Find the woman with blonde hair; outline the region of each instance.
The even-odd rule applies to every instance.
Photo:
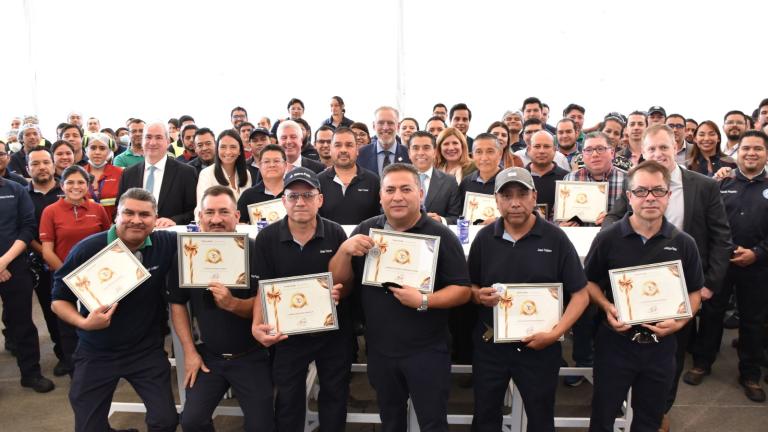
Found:
[[[436,150],[435,168],[440,170],[455,177],[458,184],[467,175],[476,170],[476,166],[469,156],[469,152],[467,142],[462,132],[455,128],[450,127],[443,130],[438,136],[436,142]]]

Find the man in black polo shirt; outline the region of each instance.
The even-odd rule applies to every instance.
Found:
[[[111,399],[120,378],[126,379],[133,387],[145,405],[147,412],[145,419],[149,431],[175,431],[179,421],[171,389],[170,364],[163,348],[165,321],[165,302],[163,297],[166,287],[166,275],[176,258],[177,244],[175,232],[153,231],[157,217],[157,204],[152,194],[144,189],[130,188],[122,195],[119,202],[116,223],[110,230],[87,237],[74,247],[61,267],[54,275],[53,310],[61,319],[78,328],[79,343],[74,355],[74,372],[68,397],[75,414],[75,431],[107,431]],[[82,305],[78,312],[75,305],[77,298],[63,281],[65,277],[117,238],[121,239],[140,260],[151,276],[117,304],[98,308],[90,312]]]
[[[215,155],[215,135],[211,129],[203,127],[199,129],[195,132],[194,139],[195,151],[196,157],[187,163],[188,165],[194,167],[199,175],[200,171],[214,163]]]
[[[337,307],[339,330],[327,332],[286,336],[281,334],[269,335],[271,327],[263,323],[261,303],[254,305],[253,336],[265,346],[274,345],[273,380],[276,389],[275,420],[279,431],[304,431],[306,410],[306,377],[309,363],[315,362],[321,386],[318,399],[320,431],[341,431],[345,428],[351,364],[351,334],[346,303],[342,301]],[[282,199],[287,212],[286,217],[262,230],[257,237],[251,271],[257,273],[260,280],[328,272],[330,258],[347,238],[341,226],[317,215],[323,200],[317,175],[308,168],[296,167],[285,176],[285,193]],[[341,284],[333,287],[333,295],[337,300]]]
[[[268,144],[262,148],[259,154],[254,156],[259,160],[261,180],[243,192],[238,200],[237,207],[240,214],[240,222],[250,223],[250,219],[248,206],[252,204],[277,199],[283,197],[284,187],[283,180],[287,166],[285,152],[281,146],[274,144]]]
[[[413,401],[420,429],[424,431],[448,431],[447,418],[447,403],[450,387],[450,355],[448,347],[448,309],[468,302],[470,296],[469,283],[463,249],[454,234],[445,226],[420,211],[421,192],[417,170],[411,165],[396,163],[388,166],[382,171],[381,200],[384,214],[364,221],[353,231],[353,235],[339,249],[329,265],[336,282],[343,282],[345,292],[352,288],[360,291],[367,324],[366,335],[368,354],[368,378],[376,392],[384,431],[404,431],[407,423],[406,403],[409,397]],[[368,236],[370,228],[439,236],[440,240],[433,294],[423,294],[412,286],[384,288],[362,284],[365,255],[374,247],[374,241]]]
[[[20,175],[13,172],[8,168],[9,162],[11,157],[7,143],[0,141],[0,177],[9,180],[13,181],[22,185],[26,185],[27,183],[26,179]]]
[[[500,162],[503,154],[501,144],[494,135],[487,133],[482,133],[475,138],[475,149],[473,152],[473,159],[478,169],[465,177],[459,185],[459,197],[461,201],[461,206],[463,210],[467,192],[481,193],[487,195],[494,195],[494,181],[495,177],[500,171]],[[482,224],[486,225],[495,221],[496,217],[490,217],[482,221]],[[469,221],[472,223],[477,221]]]
[[[473,431],[499,431],[502,427],[502,404],[511,377],[521,393],[528,418],[528,429],[534,431],[554,430],[554,406],[562,350],[558,339],[574,324],[589,302],[585,276],[576,250],[562,230],[539,217],[533,212],[536,202],[536,189],[531,174],[523,168],[507,168],[495,177],[495,197],[501,216],[496,222],[479,231],[472,244],[468,260],[473,302],[479,305],[479,319],[474,327],[474,357],[473,365],[474,387],[474,408]],[[499,301],[499,293],[491,286],[495,283],[539,283],[544,282],[562,282],[565,293],[569,293],[571,298],[561,320],[551,331],[532,334],[520,343],[496,344],[483,338],[484,333],[493,326],[493,308]]]
[[[633,412],[632,430],[655,431],[659,429],[666,406],[666,400],[675,378],[677,338],[672,335],[685,326],[690,319],[668,319],[657,323],[632,326],[620,322],[613,299],[608,270],[675,260],[681,260],[693,316],[700,306],[700,290],[704,285],[702,266],[694,240],[687,234],[678,230],[664,216],[670,197],[670,174],[665,166],[655,161],[644,161],[629,172],[629,190],[626,195],[633,212],[595,236],[585,262],[590,298],[603,312],[605,319],[598,329],[595,339],[594,386],[590,431],[612,431],[616,415],[631,388]]]
[[[547,219],[551,219],[555,198],[555,187],[556,181],[561,180],[569,173],[557,165],[554,161],[555,153],[554,140],[551,134],[545,131],[538,131],[531,138],[531,142],[529,153],[531,161],[525,168],[531,172],[536,187],[537,195],[537,204],[547,204],[548,212]]]
[[[258,281],[252,271],[250,279],[250,289],[231,290],[218,282],[210,282],[207,289],[178,288],[178,266],[175,260],[169,273],[167,297],[170,304],[172,322],[184,350],[186,399],[181,418],[181,426],[184,431],[213,430],[211,415],[227,390],[231,386],[244,414],[244,429],[248,431],[270,431],[274,430],[272,385],[268,351],[251,336],[251,321]],[[215,185],[206,190],[203,195],[198,218],[202,232],[234,232],[239,217],[233,192],[227,186]],[[187,303],[189,303],[200,333],[201,342],[195,346],[190,325],[191,321]]]
[[[380,208],[378,194],[380,183],[377,175],[363,168],[357,164],[357,148],[354,134],[350,128],[342,127],[333,132],[330,148],[330,155],[333,165],[318,175],[323,195],[323,204],[319,211],[320,216],[329,219],[342,225],[356,225],[367,219],[380,214]]]

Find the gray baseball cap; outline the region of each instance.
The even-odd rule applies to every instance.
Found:
[[[532,177],[529,171],[523,168],[517,167],[513,167],[502,170],[495,178],[495,183],[494,192],[498,193],[502,187],[511,182],[516,182],[521,184],[530,190],[535,190],[535,185]]]

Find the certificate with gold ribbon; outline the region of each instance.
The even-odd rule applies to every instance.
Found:
[[[531,284],[493,284],[498,291],[500,298],[499,303],[493,308],[494,318],[494,343],[518,342],[531,334],[549,331],[558,324],[562,316],[563,310],[562,292],[563,288],[562,283],[535,283]]]
[[[270,224],[280,220],[287,214],[286,210],[282,201],[282,199],[275,199],[273,200],[265,201],[251,204],[247,206],[248,212],[250,218],[250,222],[253,226],[263,218]]]
[[[335,303],[331,294],[333,283],[331,272],[322,273],[291,277],[263,280],[259,281],[259,289],[263,312],[263,322],[272,326],[278,332],[285,334],[296,334],[329,331],[338,329],[338,320]]]
[[[124,297],[150,277],[149,272],[120,239],[117,239],[111,243],[79,267],[63,278],[64,282],[78,298],[82,304],[90,311],[102,306],[110,306]]]
[[[619,320],[626,324],[654,323],[668,319],[688,318],[692,316],[688,293],[681,261],[677,260],[660,263],[609,270],[609,274],[614,303],[619,315]]]
[[[218,282],[230,288],[238,288],[245,289],[249,288],[249,258],[248,233],[212,233],[191,232],[177,234],[178,248],[178,258],[179,288],[207,288],[210,282]]]
[[[582,222],[595,223],[601,212],[605,212],[607,208],[607,194],[608,182],[602,182],[557,181],[556,180],[555,191],[554,211],[553,220],[558,221],[567,221],[577,216]]]
[[[385,281],[414,287],[425,293],[431,293],[434,289],[435,276],[440,240],[440,236],[434,236],[408,233],[379,229],[370,229],[370,236],[376,244],[368,253],[365,260],[362,283],[366,285],[382,286]]]
[[[471,223],[477,220],[483,220],[500,216],[494,195],[490,195],[472,192],[466,192],[465,195],[464,206],[462,216]]]

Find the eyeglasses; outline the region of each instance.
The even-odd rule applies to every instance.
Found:
[[[684,129],[685,127],[685,125],[683,124],[667,124],[667,126],[673,129]]]
[[[640,187],[630,191],[631,193],[637,197],[642,198],[648,197],[649,193],[658,198],[666,196],[669,192],[669,190],[661,187],[656,187],[651,189]]]
[[[745,122],[743,121],[735,120],[725,121],[725,125],[731,126],[732,125],[741,125],[741,126],[745,125]]]
[[[583,153],[586,155],[591,155],[592,153],[603,154],[608,150],[608,148],[603,146],[597,146],[599,147],[585,148],[583,149]]]
[[[288,201],[292,202],[296,202],[300,199],[298,198],[303,198],[306,202],[318,195],[318,192],[309,191],[308,192],[300,193],[289,193],[284,195]]]
[[[0,152],[0,157],[4,157],[8,156],[8,153],[6,152]]]

